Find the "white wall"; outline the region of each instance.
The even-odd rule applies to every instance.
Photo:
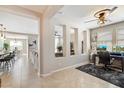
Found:
[[[23,35],[19,33],[18,34],[16,33],[17,34],[13,33],[6,33],[6,38],[15,39],[28,39],[28,35]]]
[[[25,33],[34,34],[38,34],[38,20],[36,20],[22,16],[19,16],[14,14],[1,11],[0,12],[0,24],[3,24],[9,32]]]
[[[70,36],[71,30],[70,32],[71,28],[70,30],[71,27],[77,28],[76,26],[70,25],[67,21],[66,23],[58,22],[56,21],[58,20],[53,20],[55,19],[51,20],[51,24],[53,25],[57,24],[60,25],[58,24],[65,25],[66,30],[65,28],[64,33],[66,33],[66,40],[63,41],[66,42],[66,47],[65,45],[66,49],[66,52],[65,57],[61,57],[57,58],[59,57],[56,58],[54,55],[56,54],[52,53],[53,59],[53,61],[52,64],[53,62],[52,66],[53,65],[51,69],[54,71],[65,68],[66,67],[75,65],[79,64],[83,63],[81,64],[88,62],[88,57],[87,53],[83,54],[81,54],[81,50],[78,50],[79,49],[79,45],[80,47],[81,45],[80,41],[81,42],[80,36],[79,36],[81,32],[81,30],[82,29],[78,28],[78,32],[76,32],[78,36],[77,40],[75,40],[79,42],[77,44],[76,42],[77,47],[77,51],[79,52],[74,55],[70,55]],[[51,32],[52,39],[51,44],[52,42],[52,46],[54,46],[54,28]],[[54,50],[53,48],[52,51]]]
[[[42,28],[43,26],[43,32],[39,33],[41,34],[41,40],[43,41],[41,45],[42,49],[42,53],[41,57],[43,58],[42,60],[42,64],[40,65],[41,67],[41,74],[48,74],[52,72],[57,71],[64,68],[69,67],[67,66],[72,66],[82,64],[86,62],[88,62],[88,56],[87,52],[86,54],[81,54],[81,51],[78,50],[78,54],[74,55],[75,56],[70,56],[70,35],[69,30],[70,32],[70,27],[78,28],[77,26],[69,24],[68,22],[56,22],[59,20],[56,20],[49,18],[44,19],[43,17],[43,23]],[[66,55],[65,57],[61,57],[57,58],[55,56],[55,48],[54,31],[54,26],[59,24],[67,26],[65,28],[66,38],[64,38],[64,41],[66,41]],[[79,28],[79,32],[78,35],[80,34],[83,29]],[[55,9],[49,10],[47,10],[51,12],[53,11],[54,13]],[[80,42],[81,38],[80,41],[78,36],[78,42]],[[77,43],[79,44],[78,47],[79,47],[81,43]],[[50,15],[49,12],[46,14]]]

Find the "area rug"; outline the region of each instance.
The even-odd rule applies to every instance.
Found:
[[[107,69],[107,70],[101,67],[96,66],[92,64],[88,64],[75,68],[81,71],[85,72],[96,77],[104,80],[118,86],[124,88],[124,73],[114,70],[110,69]]]

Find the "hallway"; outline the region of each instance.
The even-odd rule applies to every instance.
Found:
[[[40,88],[44,87],[55,88],[59,87],[68,88],[74,88],[74,87],[78,88],[83,87],[83,88],[88,87],[118,87],[107,82],[92,76],[82,72],[73,68],[71,68],[58,72],[52,74],[52,75],[45,77],[38,77],[37,73],[34,69],[32,64],[28,62],[27,57],[25,56],[21,56],[16,62],[13,68],[8,74],[7,72],[3,75],[2,80],[2,87],[4,88],[8,87],[15,88],[28,88],[26,87],[34,88],[32,87]]]

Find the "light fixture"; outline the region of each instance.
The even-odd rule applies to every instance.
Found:
[[[6,28],[2,26],[4,25],[2,24],[0,24],[0,39],[5,40],[6,38]]]
[[[108,7],[108,9],[104,9],[99,11],[94,14],[95,19],[89,20],[90,21],[85,21],[85,23],[92,22],[93,21],[97,21],[97,24],[101,25],[100,26],[105,24],[106,22],[110,22],[112,21],[107,18],[107,17],[119,7],[116,6],[114,7],[109,9]]]
[[[110,15],[110,9],[106,9],[99,11],[94,14],[95,17],[97,18],[106,17]]]
[[[94,14],[95,17],[99,19],[98,21],[98,25],[99,23],[100,25],[105,24],[106,20],[107,22],[106,17],[109,16],[110,12],[110,10],[109,9],[105,9],[100,11],[99,11]]]

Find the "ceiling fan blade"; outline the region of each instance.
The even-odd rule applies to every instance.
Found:
[[[86,21],[83,23],[87,23],[98,20],[99,19],[94,19],[92,20]]]
[[[104,21],[112,22],[112,20],[108,19],[107,19]]]
[[[110,14],[111,13],[117,9],[119,7],[116,6],[114,7],[110,10]]]

